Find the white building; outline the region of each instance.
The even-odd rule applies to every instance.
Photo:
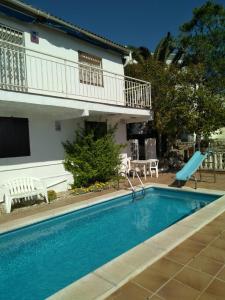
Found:
[[[16,177],[29,176],[40,178],[46,181],[47,186],[57,191],[65,190],[71,181],[71,174],[65,171],[63,164],[64,154],[62,142],[73,139],[75,130],[79,127],[93,124],[85,122],[103,122],[102,125],[118,124],[116,139],[118,143],[126,143],[126,123],[145,121],[151,119],[151,96],[150,83],[124,76],[123,58],[129,55],[129,51],[125,47],[34,8],[17,0],[0,1],[0,182]]]

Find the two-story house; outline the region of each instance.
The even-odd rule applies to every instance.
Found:
[[[126,143],[126,124],[149,120],[151,116],[151,90],[150,83],[124,76],[124,57],[129,56],[129,50],[125,47],[81,28],[17,0],[0,0],[0,182],[16,177],[29,176],[40,178],[46,181],[47,186],[58,191],[66,189],[71,181],[71,174],[65,171],[63,164],[64,154],[62,142],[73,139],[75,130],[79,127],[87,126],[91,127],[98,126],[99,128],[117,124],[116,141],[120,143]]]

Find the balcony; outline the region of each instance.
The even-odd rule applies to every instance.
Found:
[[[94,68],[84,64],[79,63],[55,56],[33,50],[6,42],[0,41],[0,89],[4,90],[51,96],[69,99],[95,102],[107,104],[117,105],[134,108],[151,109],[151,86],[149,82],[144,81],[114,73],[98,68]]]

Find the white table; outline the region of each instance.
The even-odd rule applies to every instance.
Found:
[[[151,167],[152,162],[153,163],[158,163],[159,160],[157,159],[148,159],[146,160],[133,160],[131,161],[131,165],[134,165],[135,170],[136,168],[137,167],[141,165],[143,167],[143,171],[145,180],[146,180],[147,172],[147,168],[149,164],[149,171]]]

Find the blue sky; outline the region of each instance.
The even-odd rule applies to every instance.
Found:
[[[44,10],[54,15],[62,18],[90,31],[108,38],[124,45],[145,46],[153,50],[161,38],[169,31],[173,34],[177,35],[179,26],[191,18],[193,8],[201,6],[206,0],[141,0],[137,1],[127,0],[87,0],[83,1],[71,0],[24,0],[28,3],[36,7]],[[219,0],[216,2],[225,5],[225,0]]]

